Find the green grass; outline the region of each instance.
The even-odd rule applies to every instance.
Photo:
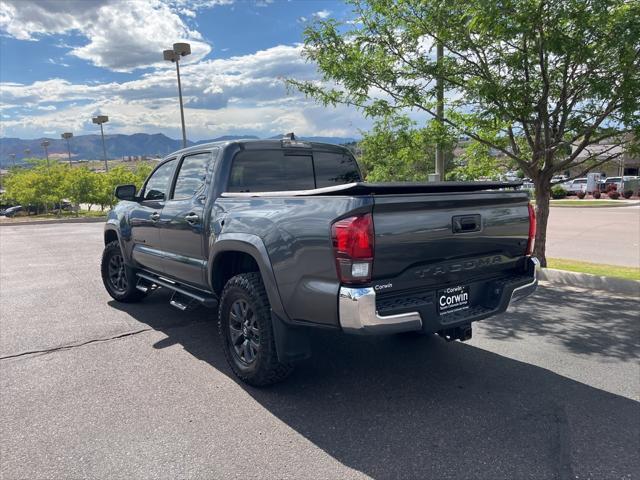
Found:
[[[72,218],[106,218],[107,210],[103,211],[98,210],[90,211],[81,210],[77,215],[73,212],[64,212],[60,215],[53,213],[34,215],[20,215],[11,218],[1,217],[3,222],[21,222],[35,220],[52,220]]]
[[[555,207],[621,207],[630,205],[629,203],[618,200],[606,200],[568,199],[563,199],[559,200],[550,200],[550,206]],[[634,204],[638,204],[635,201]]]
[[[606,276],[634,280],[640,280],[640,268],[618,266],[614,265],[600,264],[571,260],[565,259],[547,258],[547,267],[554,269],[585,273],[601,276]]]

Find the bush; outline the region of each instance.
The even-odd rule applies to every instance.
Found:
[[[612,190],[608,192],[608,197],[611,199],[616,200],[620,198],[621,194],[616,190]]]
[[[551,188],[551,195],[553,199],[562,199],[566,197],[567,193],[565,189],[561,186],[557,185]]]
[[[586,193],[582,191],[578,192],[577,191],[577,195],[578,199],[584,199],[586,195]]]
[[[608,193],[612,191],[617,191],[617,185],[612,183],[608,185],[606,189],[606,193]]]
[[[597,190],[593,192],[592,195],[594,199],[600,199],[601,197],[601,192]]]
[[[625,199],[628,199],[632,197],[633,195],[633,191],[631,190],[626,190],[628,191],[624,191],[623,195]]]

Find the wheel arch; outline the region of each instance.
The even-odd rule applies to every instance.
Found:
[[[289,318],[284,309],[280,296],[275,277],[266,248],[259,236],[248,234],[223,234],[216,239],[209,257],[207,276],[212,290],[219,296],[227,281],[235,275],[252,271],[258,271],[261,275],[272,310],[282,318],[288,320]]]

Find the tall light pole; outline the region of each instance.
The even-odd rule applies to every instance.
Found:
[[[51,144],[50,143],[48,140],[44,140],[41,144],[41,146],[44,148],[47,164],[48,169],[50,166],[48,151],[47,147]]]
[[[103,150],[105,169],[108,173],[108,168],[106,150],[104,135],[103,126],[104,123],[108,122],[108,116],[102,115],[97,116],[92,118],[93,123],[98,124],[100,125],[101,131]]]
[[[443,45],[441,41],[437,41],[436,61],[438,68],[438,76],[436,80],[436,120],[442,127],[444,116],[444,84],[441,71],[443,60]],[[445,181],[444,153],[441,139],[439,139],[436,145],[435,171],[439,181]]]
[[[13,166],[15,169],[16,165],[15,159],[16,157],[16,155],[17,154],[13,153],[9,155],[11,157]]]
[[[189,43],[174,43],[172,50],[164,50],[163,53],[164,60],[174,62],[176,66],[180,109],[183,141],[183,148],[186,148],[187,144],[186,135],[183,105],[179,64],[180,57],[183,57],[191,53],[191,48]]]
[[[70,138],[74,137],[73,136],[73,133],[69,132],[64,132],[66,133],[61,134],[61,138],[66,139],[68,150],[68,156],[69,164],[70,168],[72,166],[70,148]]]

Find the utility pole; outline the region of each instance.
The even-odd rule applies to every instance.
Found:
[[[69,132],[64,132],[66,133],[61,134],[61,138],[66,139],[68,150],[68,156],[69,164],[70,168],[72,166],[70,148],[70,138],[74,137],[73,136],[73,133]]]
[[[179,101],[181,120],[183,144],[183,148],[186,148],[187,144],[184,114],[181,84],[180,71],[179,66],[180,58],[189,55],[191,52],[190,44],[186,43],[175,43],[172,49],[163,51],[163,56],[164,60],[174,62],[176,65],[177,81],[178,85]]]
[[[104,161],[105,167],[105,171],[108,172],[108,167],[106,149],[105,141],[104,136],[103,123],[108,122],[109,118],[105,115],[99,115],[91,119],[94,124],[99,124],[101,129],[101,133],[103,150]]]
[[[44,140],[41,144],[41,145],[44,149],[47,163],[47,168],[51,167],[50,166],[48,151],[48,148],[47,148],[50,144],[51,143],[47,140]]]
[[[436,59],[438,75],[436,81],[436,120],[441,127],[443,125],[444,113],[444,83],[441,72],[443,60],[443,53],[444,49],[441,41],[437,41],[437,46]],[[445,179],[444,152],[442,142],[439,140],[436,145],[436,152],[435,171],[439,181],[444,181]]]

